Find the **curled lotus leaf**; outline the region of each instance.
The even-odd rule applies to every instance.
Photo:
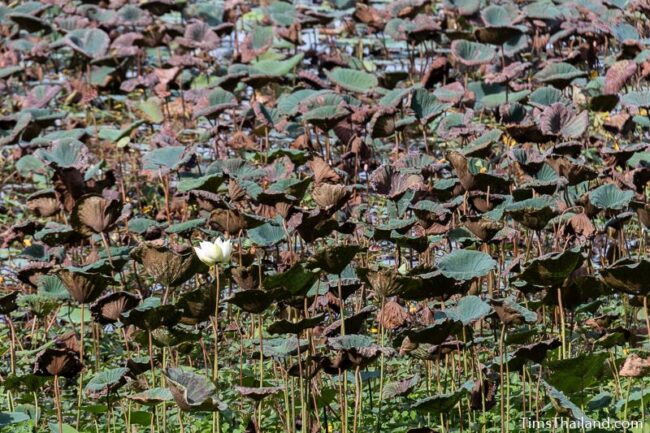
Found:
[[[249,398],[257,402],[262,401],[264,398],[278,394],[278,393],[284,389],[281,387],[249,387],[237,386],[236,389],[243,397]]]
[[[581,266],[584,261],[584,257],[579,247],[556,253],[550,253],[534,259],[526,264],[523,271],[519,274],[517,278],[532,284],[543,286],[550,286],[561,285],[575,270]]]
[[[595,189],[589,192],[589,202],[594,206],[600,209],[613,210],[619,210],[628,206],[634,195],[634,192],[627,190],[623,191],[614,184],[608,183],[609,184],[602,185]]]
[[[537,81],[543,83],[547,83],[559,88],[564,88],[572,81],[577,78],[582,77],[587,75],[587,73],[568,63],[560,62],[556,63],[550,63],[532,77]]]
[[[453,55],[458,61],[467,66],[475,66],[489,63],[496,57],[496,51],[492,46],[484,44],[469,41],[461,39],[453,41],[451,47],[451,51]]]
[[[407,379],[389,383],[384,386],[383,392],[382,396],[384,400],[390,400],[397,397],[405,396],[413,392],[415,388],[419,385],[421,379],[419,375],[415,373],[415,375]]]
[[[267,331],[271,334],[299,334],[303,331],[314,327],[322,323],[325,319],[325,315],[321,314],[312,317],[294,321],[291,321],[284,319],[274,322],[268,326]]]
[[[108,280],[103,274],[87,272],[75,267],[61,268],[57,273],[59,278],[74,300],[83,304],[95,301],[106,288],[108,285]]]
[[[310,266],[313,268],[319,268],[328,273],[336,275],[341,274],[346,267],[350,264],[356,254],[364,250],[363,248],[357,245],[339,245],[322,249],[315,254],[310,262]]]
[[[197,273],[207,271],[207,267],[202,263],[190,248],[184,248],[179,251],[173,249],[165,246],[161,246],[148,243],[143,243],[131,252],[131,256],[141,263],[144,267],[147,273],[159,283],[169,287],[175,287],[180,285],[189,279]]]
[[[71,213],[70,220],[71,224],[74,228],[87,235],[94,233],[104,233],[110,230],[114,225],[120,216],[122,210],[122,206],[118,200],[112,199],[108,199],[98,194],[88,194],[77,199]]]
[[[34,367],[34,374],[42,376],[59,376],[69,378],[76,376],[82,369],[82,364],[79,358],[79,354],[72,350],[65,348],[60,349],[56,348],[47,348],[37,355]]]
[[[647,295],[650,291],[650,281],[648,277],[650,270],[650,261],[643,259],[636,261],[624,258],[600,270],[601,276],[605,283],[614,289],[621,292],[636,295]]]
[[[99,298],[91,305],[90,310],[93,317],[97,322],[103,324],[114,323],[119,321],[121,314],[137,306],[142,299],[137,295],[122,291],[105,295]]]
[[[171,392],[168,388],[151,388],[141,392],[129,395],[128,396],[129,399],[141,404],[148,405],[155,405],[173,400],[173,396]]]
[[[85,393],[92,398],[98,398],[110,395],[111,393],[115,392],[125,384],[126,384],[126,378],[129,373],[129,369],[124,367],[115,368],[97,372],[86,385],[84,389]]]
[[[216,386],[211,380],[206,377],[184,369],[178,368],[167,368],[163,373],[168,382],[173,399],[182,411],[206,411],[213,412],[226,410],[227,406],[218,399]]]
[[[172,326],[178,322],[180,314],[173,305],[167,304],[162,304],[159,298],[153,297],[148,297],[136,307],[122,313],[119,320],[126,325],[132,325],[144,330],[152,331],[162,326]]]
[[[256,289],[249,290],[242,290],[235,293],[233,295],[226,299],[226,302],[234,304],[243,310],[250,313],[259,314],[263,312],[275,301],[275,297],[273,293],[269,291]]]
[[[438,415],[449,412],[458,404],[461,399],[469,393],[474,382],[468,381],[451,393],[444,394],[440,394],[418,400],[410,406],[416,412]]]
[[[558,215],[555,202],[550,196],[540,196],[516,202],[506,206],[506,212],[512,216],[516,221],[533,230],[543,230],[551,219]]]

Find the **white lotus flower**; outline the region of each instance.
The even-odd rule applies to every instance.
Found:
[[[199,247],[194,247],[195,252],[199,259],[208,266],[213,266],[218,263],[226,263],[230,261],[233,247],[231,240],[224,240],[221,238],[217,238],[214,242],[204,241],[200,242]]]
[[[220,247],[221,241],[220,239],[214,242],[204,241],[200,242],[199,247],[194,247],[195,252],[199,259],[204,263],[209,266],[214,266],[218,262],[222,261],[223,255],[222,248]]]
[[[231,255],[233,248],[232,243],[229,239],[223,240],[219,238],[214,242],[220,247],[222,254],[221,262],[226,263],[230,261]]]

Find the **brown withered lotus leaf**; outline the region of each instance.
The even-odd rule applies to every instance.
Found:
[[[394,301],[387,301],[377,314],[377,321],[386,329],[393,330],[402,327],[410,317],[408,312],[398,303]]]
[[[623,377],[642,377],[647,376],[650,371],[650,358],[642,358],[636,354],[630,354],[626,359],[624,363],[619,372],[619,375]]]
[[[438,56],[433,59],[430,63],[427,69],[423,75],[421,80],[421,84],[427,89],[432,89],[438,83],[443,82],[446,76],[448,75],[450,67],[449,62],[446,57]]]
[[[650,261],[643,259],[637,262],[627,258],[624,258],[615,262],[611,265],[600,270],[600,273],[605,283],[614,289],[626,293],[636,295],[647,295],[650,291],[650,281],[647,277],[650,273]]]
[[[349,316],[346,316],[343,322],[346,333],[355,334],[361,332],[363,325],[376,309],[374,306],[366,306],[357,313]],[[341,324],[341,320],[337,320],[323,330],[323,336],[332,337],[341,334],[342,327]]]
[[[595,234],[596,229],[588,215],[583,212],[581,212],[572,216],[567,223],[565,227],[565,233],[576,236],[588,238]]]
[[[42,276],[47,275],[53,266],[50,262],[30,262],[18,270],[17,275],[18,279],[24,283],[29,285],[33,287],[37,287],[39,281]]]
[[[239,288],[243,290],[248,290],[253,289],[259,287],[259,266],[255,265],[248,266],[238,266],[231,269],[231,275],[233,279]]]
[[[483,374],[483,379],[475,382],[470,395],[470,406],[472,410],[485,410],[487,411],[493,408],[497,402],[496,396],[500,381],[500,377],[496,372],[486,371]]]
[[[392,199],[397,199],[409,190],[420,190],[424,188],[423,179],[421,175],[396,170],[392,165],[382,165],[371,173],[369,181],[374,191],[380,194],[389,196]]]
[[[392,349],[375,344],[373,339],[367,335],[349,334],[349,335],[334,337],[329,337],[326,342],[327,348],[338,352],[331,365],[323,367],[325,371],[331,374],[336,374],[340,371],[342,371],[357,367],[362,368],[368,365],[375,360],[381,355],[391,356],[394,352]]]
[[[235,293],[224,301],[226,301],[235,305],[247,312],[255,314],[259,314],[263,312],[274,302],[275,298],[271,292],[257,289],[250,290],[242,290]]]
[[[250,387],[236,386],[235,389],[239,392],[241,396],[249,398],[254,401],[259,402],[263,400],[264,398],[278,394],[278,393],[284,389],[281,387]]]
[[[420,376],[417,374],[409,378],[394,382],[387,383],[384,387],[382,396],[384,400],[390,400],[394,398],[399,397],[405,396],[409,394],[415,390],[420,382]]]
[[[184,35],[176,41],[181,45],[187,48],[196,48],[208,51],[217,48],[220,39],[216,33],[212,30],[208,24],[198,20],[186,26]]]
[[[83,367],[79,357],[78,353],[68,349],[61,349],[47,348],[37,355],[34,367],[34,374],[42,376],[58,376],[71,378],[77,375]]]
[[[418,293],[422,285],[419,279],[401,275],[392,269],[381,269],[376,271],[369,269],[357,269],[359,277],[367,283],[374,292],[378,299],[386,298],[397,295],[406,299],[412,299],[413,296]]]
[[[578,138],[584,134],[589,122],[587,110],[576,115],[572,110],[561,103],[554,103],[544,109],[539,119],[540,129],[543,133],[549,136],[560,136],[572,139]]]
[[[210,213],[210,221],[216,224],[220,230],[221,230],[232,235],[237,235],[242,231],[249,228],[249,221],[242,212],[234,209],[228,209],[218,208]]]
[[[341,178],[337,172],[323,159],[319,157],[314,157],[308,164],[309,168],[313,171],[314,175],[314,181],[316,185],[319,185],[320,183],[327,182],[337,183],[341,181]]]
[[[120,202],[114,199],[108,199],[98,194],[88,194],[81,197],[76,201],[71,213],[70,222],[74,228],[87,235],[91,233],[103,233],[109,231],[113,226],[121,214],[122,206]]]
[[[105,324],[114,323],[118,321],[122,313],[131,309],[137,306],[141,299],[139,296],[123,291],[106,294],[99,298],[91,305],[90,310],[93,317],[98,323]]]
[[[51,189],[48,189],[31,194],[27,199],[27,208],[37,216],[42,217],[49,217],[55,215],[61,210],[61,206],[55,191]]]
[[[12,312],[18,309],[18,305],[17,303],[18,295],[22,292],[14,291],[7,294],[0,295],[0,315],[8,315]]]
[[[81,352],[80,351],[80,341],[79,337],[77,333],[73,331],[71,331],[57,337],[55,341],[55,346],[60,349],[67,349],[77,353]]]
[[[523,346],[515,350],[512,354],[513,359],[521,358],[536,363],[541,363],[545,358],[549,350],[555,349],[561,346],[560,340],[556,338],[552,338],[547,340],[542,341]]]
[[[214,316],[216,300],[216,287],[209,290],[205,288],[199,288],[197,289],[183,293],[176,302],[175,307],[180,313],[180,323],[186,325],[190,326],[207,321],[212,314]]]
[[[321,314],[315,316],[294,321],[291,321],[283,319],[275,322],[268,326],[267,331],[271,334],[299,334],[303,331],[315,327],[324,321],[325,315]]]
[[[103,274],[87,272],[74,267],[67,267],[57,271],[58,276],[72,297],[76,301],[81,304],[89,303],[95,301],[106,288],[108,285],[108,280]]]
[[[605,84],[603,90],[605,94],[617,94],[636,72],[637,67],[636,63],[630,60],[623,60],[614,63],[607,71],[605,77]]]
[[[147,243],[143,243],[131,252],[131,256],[143,265],[147,273],[157,282],[169,287],[175,287],[180,285],[198,273],[207,271],[207,266],[202,263],[194,253],[191,248],[181,247],[177,250],[164,246],[160,246]]]
[[[324,209],[338,209],[351,197],[352,191],[347,186],[322,183],[314,187],[312,193],[312,197],[318,206]]]
[[[565,177],[568,181],[570,185],[576,185],[582,182],[594,179],[597,177],[597,172],[589,166],[571,158],[553,155],[547,159],[548,164],[561,176]]]
[[[464,224],[473,234],[483,241],[486,242],[490,241],[504,226],[503,222],[481,217],[472,216],[467,218]]]

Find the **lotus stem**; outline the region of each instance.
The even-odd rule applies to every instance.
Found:
[[[61,410],[60,395],[60,391],[59,384],[58,375],[54,375],[54,385],[55,401],[57,416],[58,427],[59,433],[63,433],[63,419]]]
[[[560,321],[561,331],[560,329],[561,337],[561,342],[562,346],[561,347],[562,359],[565,359],[567,355],[566,352],[566,344],[565,325],[565,321],[563,303],[562,299],[561,288],[557,288],[558,305],[560,317]]]

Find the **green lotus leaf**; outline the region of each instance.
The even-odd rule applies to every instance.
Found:
[[[136,307],[121,314],[120,321],[126,325],[132,325],[147,331],[152,331],[162,326],[171,326],[178,322],[180,318],[180,314],[173,305],[167,304],[162,306],[160,298],[155,297],[150,297],[146,299]]]
[[[582,265],[584,258],[579,248],[576,248],[556,253],[550,253],[540,257],[536,258],[524,265],[524,270],[519,274],[518,278],[532,284],[543,286],[548,286],[561,285],[570,275],[573,272]]]
[[[251,241],[257,245],[264,247],[274,246],[285,239],[287,235],[286,230],[280,225],[273,223],[266,223],[253,228],[248,229],[248,235]]]
[[[533,230],[541,230],[547,225],[550,220],[558,214],[555,202],[550,196],[540,196],[512,203],[506,206],[506,212],[512,216],[516,221]]]
[[[421,413],[431,414],[435,416],[451,412],[461,399],[469,393],[472,387],[473,383],[472,381],[467,381],[453,392],[445,394],[440,394],[418,400],[411,405],[411,409]]]
[[[0,428],[3,428],[9,425],[18,424],[23,423],[30,420],[30,416],[26,413],[22,412],[0,412]]]
[[[128,398],[140,404],[148,405],[152,406],[174,400],[171,392],[168,388],[153,388],[134,394],[129,395]]]
[[[206,107],[194,113],[194,117],[197,118],[202,116],[208,118],[216,117],[223,112],[229,109],[237,108],[238,104],[236,97],[232,93],[225,90],[220,87],[217,87],[208,93],[207,96],[208,103]]]
[[[451,52],[456,59],[466,66],[473,66],[490,63],[496,57],[496,51],[492,46],[460,39],[462,40],[454,40],[451,45]]]
[[[537,81],[543,83],[548,83],[556,87],[563,88],[576,78],[586,76],[587,73],[568,63],[560,62],[556,63],[550,63],[545,67],[534,75],[533,78]]]
[[[621,104],[625,106],[637,107],[642,108],[646,108],[650,107],[650,91],[633,91],[622,95],[621,98]]]
[[[497,262],[487,254],[482,252],[462,249],[452,252],[442,257],[438,262],[438,267],[444,276],[459,281],[464,281],[485,276],[491,271],[497,268]]]
[[[317,274],[311,270],[306,268],[303,264],[299,263],[287,270],[287,271],[266,276],[263,281],[264,288],[268,290],[276,289],[280,288],[294,295],[305,293],[311,288],[318,278]]]
[[[292,25],[296,20],[297,16],[297,12],[295,7],[293,4],[282,1],[274,1],[264,8],[265,12],[270,18],[273,23],[279,26],[287,27]]]
[[[547,377],[548,383],[563,392],[576,398],[580,401],[585,389],[596,384],[610,373],[610,368],[606,362],[610,356],[605,352],[598,353],[586,353],[573,358],[545,362],[549,373]]]
[[[528,103],[531,105],[542,108],[557,103],[565,103],[567,102],[561,91],[551,86],[545,86],[543,87],[539,87],[528,96]]]
[[[629,190],[622,190],[612,183],[608,183],[600,186],[588,194],[590,203],[598,208],[606,210],[619,210],[627,207],[634,196],[634,192]]]
[[[167,368],[163,373],[169,384],[169,388],[174,400],[182,411],[223,411],[228,407],[218,399],[216,385],[206,377],[184,369],[178,368]]]
[[[443,103],[437,99],[435,95],[425,89],[417,89],[413,94],[411,101],[411,107],[416,114],[416,116],[421,122],[426,123],[435,117],[441,114],[452,105],[451,104]]]
[[[86,385],[84,389],[85,393],[92,398],[98,398],[107,396],[115,392],[126,383],[126,377],[130,371],[127,368],[121,367],[106,370],[96,373]]]
[[[593,424],[594,420],[589,417],[574,403],[561,391],[544,381],[544,384],[547,394],[550,398],[553,405],[558,413],[568,415],[575,420],[586,425]]]
[[[465,16],[469,16],[473,15],[479,11],[480,5],[480,0],[444,0],[444,7],[450,9],[457,10],[460,15]]]
[[[66,168],[78,167],[85,160],[88,153],[87,147],[80,141],[73,139],[63,139],[58,141],[48,150],[40,150],[37,154],[49,164],[54,164],[59,167]]]
[[[303,61],[304,53],[299,53],[288,59],[280,61],[278,60],[260,60],[251,64],[249,72],[251,76],[260,75],[264,75],[276,77],[284,76],[288,74]]]
[[[375,75],[357,70],[338,67],[326,72],[327,77],[335,84],[349,91],[360,93],[367,93],[377,88],[379,83]]]
[[[110,38],[103,30],[95,28],[89,28],[87,29],[80,29],[74,30],[68,33],[65,38],[64,43],[69,46],[74,50],[82,55],[92,59],[96,59],[103,56],[107,53],[110,43]]]
[[[447,316],[454,320],[462,322],[465,325],[469,325],[474,322],[485,318],[489,315],[493,313],[492,307],[478,296],[469,295],[461,298],[455,306],[450,308],[446,312]]]
[[[142,166],[144,170],[149,170],[156,174],[161,170],[164,172],[177,169],[191,159],[191,155],[184,146],[169,146],[162,148],[156,149],[145,153],[142,157]]]

